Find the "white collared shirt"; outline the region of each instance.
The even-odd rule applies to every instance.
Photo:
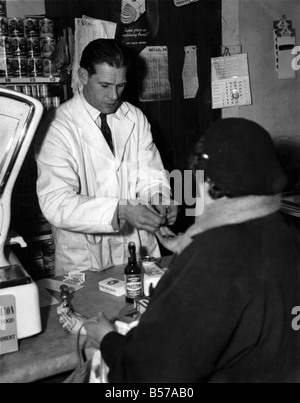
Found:
[[[87,111],[93,120],[94,121],[96,122],[101,112],[90,104],[87,101],[84,96],[83,91],[80,91],[80,96],[85,107]],[[110,127],[112,127],[112,119],[115,117],[117,117],[115,112],[115,114],[111,114],[107,115],[107,122]]]

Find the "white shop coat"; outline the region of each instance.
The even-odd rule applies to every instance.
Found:
[[[137,231],[126,223],[122,230],[114,230],[112,222],[118,204],[122,199],[149,200],[149,190],[162,192],[166,197],[170,197],[170,186],[165,174],[160,155],[153,141],[150,125],[141,111],[132,105],[124,102],[110,121],[115,148],[115,156],[113,155],[102,134],[83,104],[82,96],[78,92],[72,99],[62,105],[39,133],[36,145],[36,158],[38,169],[37,192],[41,209],[47,220],[51,223],[55,244],[55,271],[57,276],[75,269],[84,270],[102,270],[118,264],[127,263],[128,251],[128,242],[134,241],[139,251],[140,242]],[[154,236],[144,231],[140,231],[142,245],[150,255],[159,256],[159,248]]]

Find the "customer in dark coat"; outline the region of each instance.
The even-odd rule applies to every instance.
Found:
[[[169,239],[173,234],[166,228],[162,228],[158,237],[163,244],[177,254],[167,272],[158,285],[147,310],[142,317],[138,326],[123,336],[114,331],[113,325],[102,315],[98,315],[98,325],[87,325],[88,336],[94,345],[100,347],[102,355],[110,370],[108,376],[109,382],[177,382],[224,382],[228,383],[245,382],[300,382],[299,362],[300,358],[300,333],[292,329],[292,309],[300,304],[299,271],[299,252],[280,211],[280,199],[278,195],[285,187],[286,179],[277,159],[271,137],[263,128],[253,122],[242,119],[225,119],[216,123],[207,131],[194,157],[194,168],[205,170],[205,206],[203,215],[197,218],[195,225],[183,235]]]

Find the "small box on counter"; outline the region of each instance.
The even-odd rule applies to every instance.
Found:
[[[125,281],[114,278],[109,278],[99,282],[99,290],[106,293],[119,297],[125,295]]]

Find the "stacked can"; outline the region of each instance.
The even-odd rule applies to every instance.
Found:
[[[11,42],[11,38],[7,36],[0,36],[0,77],[12,77],[13,75],[13,66],[12,53]]]
[[[10,38],[12,53],[12,59],[11,61],[13,69],[13,77],[28,77],[27,54],[27,44],[26,39],[24,33],[24,24],[22,18],[13,17],[8,19],[8,33]]]
[[[12,68],[11,61],[9,64],[8,59],[11,55],[11,46],[10,39],[8,33],[8,20],[4,15],[0,15],[0,77],[7,77],[12,75]]]
[[[55,247],[53,239],[49,239],[42,242],[42,249],[43,259],[44,269],[46,277],[54,277],[55,263]]]
[[[46,18],[39,20],[40,36],[40,42],[41,56],[43,60],[43,69],[45,77],[54,77],[59,76],[56,66],[56,64],[52,61],[51,57],[55,49],[56,43],[54,35],[54,25],[53,20]]]
[[[54,36],[54,26],[53,21],[47,18],[42,19],[34,18],[8,18],[0,15],[0,77],[52,77],[59,76],[55,64],[52,62],[51,57],[55,49],[56,43]]]
[[[25,18],[24,21],[24,30],[26,38],[27,47],[28,67],[28,75],[31,77],[38,77],[43,76],[43,67],[42,60],[40,52],[39,37],[40,32],[39,31],[39,19],[35,18]]]
[[[7,16],[6,9],[6,0],[0,0],[0,17],[5,17]]]

